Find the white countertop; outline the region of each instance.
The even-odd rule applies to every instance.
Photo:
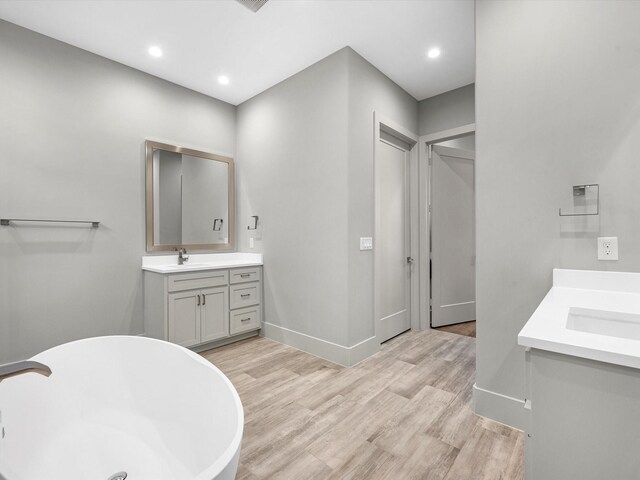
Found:
[[[189,260],[182,265],[178,265],[178,255],[148,255],[142,257],[142,269],[148,271],[164,274],[218,269],[256,266],[263,265],[263,261],[262,254],[234,252],[236,253],[192,254],[188,254]]]
[[[637,334],[640,330],[640,273],[607,272],[553,269],[553,286],[526,324],[518,336],[519,345],[640,369],[640,340]]]

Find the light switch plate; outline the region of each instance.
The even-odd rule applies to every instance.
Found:
[[[618,237],[597,237],[598,256],[598,260],[618,260]]]
[[[373,246],[373,241],[372,237],[361,237],[360,240],[360,249],[361,251],[366,250],[372,250]]]

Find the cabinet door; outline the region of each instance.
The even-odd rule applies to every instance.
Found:
[[[198,298],[201,296],[199,291],[188,291],[169,294],[168,303],[169,308],[168,319],[169,341],[187,347],[200,343],[200,306],[198,306]]]
[[[201,290],[203,301],[200,308],[201,342],[208,342],[229,336],[229,317],[228,294],[228,287],[219,287]]]

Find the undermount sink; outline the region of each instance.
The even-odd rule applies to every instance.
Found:
[[[183,269],[191,267],[194,268],[204,267],[207,265],[203,263],[186,263],[182,265],[164,265],[163,268],[168,269]]]
[[[640,340],[640,315],[636,314],[583,308],[571,307],[568,314],[566,328],[578,331],[627,339]]]

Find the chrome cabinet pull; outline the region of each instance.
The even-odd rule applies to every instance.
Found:
[[[206,294],[203,294],[202,297],[202,305],[205,306],[206,304]]]
[[[248,318],[244,318],[239,321],[243,322],[248,321],[252,318],[250,317],[246,317]]]
[[[200,306],[201,302],[200,304],[200,296],[198,293],[197,298],[197,306]]]
[[[249,294],[241,294],[241,297],[244,298],[248,297],[251,295]]]
[[[250,277],[250,274],[248,273],[244,274],[239,275],[242,277],[240,278],[246,278]]]

